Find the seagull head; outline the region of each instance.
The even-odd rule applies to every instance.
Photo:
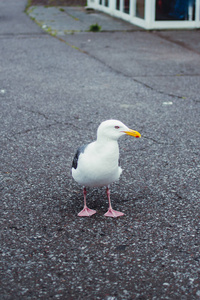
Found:
[[[108,120],[103,122],[102,122],[98,128],[97,133],[97,140],[103,139],[114,140],[118,140],[121,136],[127,134],[125,135],[135,136],[133,137],[140,138],[141,136],[142,135],[138,132],[129,128],[119,120]]]

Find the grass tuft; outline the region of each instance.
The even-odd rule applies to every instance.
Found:
[[[102,26],[98,25],[98,23],[90,25],[89,31],[96,32],[97,32],[101,31],[101,27]]]

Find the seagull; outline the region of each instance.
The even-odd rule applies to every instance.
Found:
[[[97,139],[89,144],[79,147],[74,157],[72,164],[72,176],[74,180],[78,183],[83,186],[84,204],[84,208],[77,215],[81,217],[91,216],[96,213],[96,211],[87,207],[86,200],[86,187],[101,187],[106,186],[106,189],[109,205],[108,211],[103,215],[109,217],[117,217],[125,215],[122,212],[114,210],[111,205],[109,185],[114,182],[118,180],[122,172],[122,170],[119,164],[119,152],[118,139],[124,135],[129,135],[140,139],[141,134],[138,132],[129,128],[120,121],[118,120],[106,120],[100,124],[97,130]]]

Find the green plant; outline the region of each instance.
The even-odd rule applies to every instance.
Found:
[[[31,0],[28,0],[24,11],[27,12],[27,11],[31,5]]]
[[[101,27],[102,26],[98,25],[98,23],[90,25],[89,31],[96,32],[97,32],[101,31]]]

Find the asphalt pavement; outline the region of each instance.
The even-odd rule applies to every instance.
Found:
[[[1,193],[1,271],[0,298],[8,300],[23,299],[97,299],[105,300],[138,299],[200,299],[200,153],[200,120],[199,116],[200,98],[199,94],[200,80],[200,30],[168,31],[147,31],[101,13],[80,8],[67,8],[31,7],[25,14],[26,0],[10,1],[0,1],[0,59]],[[95,139],[97,126],[104,120],[113,118],[119,119],[129,127],[141,133],[142,139],[126,137],[120,139],[120,159],[123,172],[119,181],[111,186],[111,197],[113,208],[124,212],[125,216],[116,219],[103,217],[108,207],[105,189],[88,189],[88,207],[97,210],[97,214],[89,218],[81,218],[76,215],[83,207],[82,188],[72,180],[70,168],[77,147]],[[100,32],[89,32],[90,26],[97,23],[101,28]]]

